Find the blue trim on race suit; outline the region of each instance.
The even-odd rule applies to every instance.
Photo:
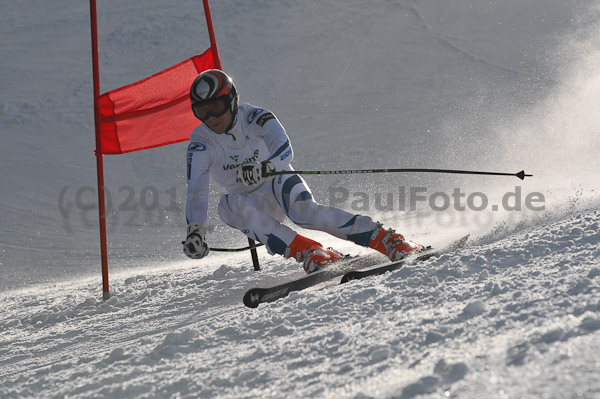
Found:
[[[350,219],[347,223],[339,227],[340,228],[344,228],[352,226],[355,223],[358,216],[359,215],[356,215]]]
[[[282,240],[278,237],[272,234],[268,234],[270,235],[267,235],[267,241],[266,245],[270,251],[277,254],[284,255],[287,248],[287,246],[283,240]]]
[[[311,193],[307,191],[303,191],[297,196],[295,201],[293,202],[300,202],[310,200],[313,198]],[[310,223],[303,223],[297,220],[291,219],[293,218],[289,214],[288,216],[296,225],[303,226],[307,226],[312,224]]]
[[[276,195],[275,190],[275,183],[276,179],[275,178],[271,180],[272,191],[273,195],[277,202],[279,203],[279,202]],[[279,176],[279,178],[280,180],[282,176]]]
[[[274,154],[273,153],[269,159],[270,160],[271,160],[275,158],[285,151],[288,148],[290,148],[290,143],[288,139],[279,149],[278,148]]]
[[[370,242],[373,231],[369,231],[369,232],[360,233],[347,236],[347,240],[351,241],[357,244],[365,247],[369,247]]]
[[[283,185],[281,198],[283,203],[280,203],[275,189],[276,179],[272,179],[272,191],[281,208],[283,209],[286,215],[291,219],[289,210],[290,204],[290,200],[291,192],[296,185],[303,183],[302,179],[297,175],[293,175],[287,179]],[[312,194],[306,190],[299,193],[294,202],[298,202],[303,201],[312,200],[313,198]],[[311,223],[302,223],[296,220],[292,220],[295,224],[300,225],[308,225]],[[281,179],[281,176],[278,178]]]
[[[304,201],[313,199],[312,194],[308,191],[302,191],[297,197],[295,201],[296,202]]]
[[[234,212],[229,203],[229,194],[226,194],[225,197],[226,203],[229,208],[229,209],[233,214]]]
[[[289,218],[289,211],[291,191],[297,184],[301,184],[302,182],[301,178],[297,175],[291,175],[284,183],[282,189],[282,195],[283,207],[286,214]]]

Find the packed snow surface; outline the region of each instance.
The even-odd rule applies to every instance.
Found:
[[[271,109],[285,125],[294,146],[296,169],[338,169],[420,167],[532,173],[532,178],[413,174],[309,177],[307,181],[319,201],[371,216],[420,243],[438,246],[471,233],[467,248],[377,277],[297,293],[251,310],[241,303],[248,288],[277,284],[304,275],[299,264],[259,251],[262,271],[253,271],[249,253],[213,254],[200,261],[187,260],[180,250],[185,230],[185,143],[126,155],[105,157],[106,181],[111,197],[108,222],[111,299],[102,301],[95,185],[89,10],[87,2],[34,0],[1,4],[0,127],[3,143],[0,149],[0,304],[0,398],[600,398],[600,160],[600,8],[596,1],[554,0],[507,0],[503,2],[411,0],[379,1],[215,1],[212,10],[223,67],[235,80],[243,101]],[[103,92],[137,81],[199,53],[209,47],[201,1],[98,1],[101,85]],[[208,239],[214,247],[246,246],[243,235],[221,224],[212,206]],[[302,233],[352,255],[374,255],[371,251],[323,234],[299,229]],[[428,199],[411,204],[411,189]],[[213,204],[223,192],[213,184],[211,196]]]
[[[175,263],[166,270],[156,270],[114,279],[112,299],[103,301],[91,295],[95,282],[88,281],[27,289],[3,295],[4,310],[1,323],[2,398],[93,397],[97,398],[194,397],[204,398],[309,397],[395,398],[436,397],[595,398],[600,392],[599,367],[600,295],[600,211],[595,210],[541,225],[531,226],[500,240],[480,244],[393,273],[310,292],[292,293],[288,298],[250,310],[240,305],[245,288],[262,283],[262,276],[250,270],[246,262],[228,262],[216,268],[199,268]],[[275,278],[298,274],[297,265],[271,262],[264,267]]]

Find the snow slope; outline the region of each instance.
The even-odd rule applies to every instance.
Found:
[[[600,321],[600,215],[599,208],[600,9],[595,1],[508,0],[501,2],[411,0],[294,2],[242,1],[213,2],[212,9],[223,65],[235,79],[243,100],[272,109],[284,123],[296,149],[296,168],[428,167],[532,172],[532,179],[412,175],[309,178],[316,197],[326,204],[345,188],[350,196],[338,205],[356,212],[363,194],[369,197],[360,210],[422,243],[437,245],[471,232],[472,244],[457,253],[379,277],[304,293],[251,310],[240,305],[245,289],[301,276],[299,265],[259,252],[264,271],[252,272],[248,254],[214,254],[199,263],[185,259],[179,246],[186,225],[183,217],[185,144],[105,158],[107,182],[113,204],[108,221],[112,299],[101,302],[97,216],[94,193],[95,175],[88,3],[34,0],[0,5],[2,55],[0,73],[0,182],[3,190],[0,199],[0,398],[188,398],[321,397],[344,398],[480,397],[507,398],[594,398],[600,396],[598,352]],[[200,1],[182,0],[175,5],[153,0],[131,3],[111,0],[98,3],[102,91],[129,84],[208,48]],[[425,187],[428,193],[485,193],[491,205],[484,210],[435,210],[424,201],[414,210],[401,211],[401,191],[410,187]],[[544,210],[491,210],[518,189],[523,195],[542,193]],[[211,245],[242,246],[244,236],[222,225],[211,208]],[[346,252],[366,255],[369,251],[319,233],[304,233]],[[391,196],[393,211],[381,205]],[[156,197],[158,209],[146,206]],[[213,186],[213,200],[222,192]]]
[[[0,328],[2,382],[0,394],[3,398],[37,397],[138,398],[188,397],[193,398],[270,398],[293,397],[403,398],[424,397],[594,398],[600,395],[598,359],[600,322],[600,211],[594,210],[542,225],[529,226],[506,238],[471,247],[394,273],[310,292],[294,293],[288,298],[250,310],[239,305],[245,288],[263,283],[263,276],[232,260],[215,269],[192,267],[186,262],[171,265],[168,270],[155,269],[113,278],[115,295],[105,303],[92,295],[96,283],[89,280],[21,290],[2,295],[4,307]],[[275,279],[300,274],[294,263],[269,262],[264,269]]]

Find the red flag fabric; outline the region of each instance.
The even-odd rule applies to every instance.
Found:
[[[106,93],[100,96],[97,102],[98,122],[101,136],[101,154],[120,154],[162,146],[188,140],[191,131],[201,123],[193,114],[189,97],[190,86],[199,73],[205,70],[216,68],[211,48],[205,52],[140,81]]]

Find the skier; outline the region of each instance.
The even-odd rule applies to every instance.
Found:
[[[201,259],[211,251],[205,240],[209,189],[209,174],[228,192],[220,199],[218,212],[222,221],[253,239],[263,243],[270,255],[279,254],[302,263],[305,271],[311,273],[328,263],[341,258],[342,254],[331,248],[324,248],[320,243],[303,236],[282,223],[286,217],[303,228],[327,232],[332,235],[381,252],[393,261],[422,250],[423,246],[413,243],[391,229],[385,231],[380,224],[366,216],[351,214],[345,211],[316,203],[306,182],[298,175],[279,175],[275,178],[268,176],[273,171],[292,170],[293,150],[285,129],[271,111],[247,103],[239,105],[239,98],[232,79],[222,71],[214,69],[202,72],[193,82],[190,93],[193,114],[202,122],[192,133],[187,151],[187,192],[186,215],[188,226],[183,251],[189,258]]]

